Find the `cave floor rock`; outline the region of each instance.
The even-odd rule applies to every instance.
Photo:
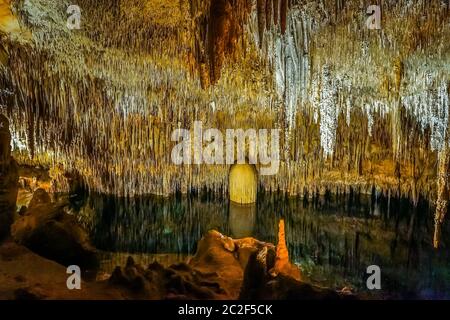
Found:
[[[119,291],[111,287],[105,282],[82,282],[80,290],[68,290],[66,283],[68,276],[65,267],[57,263],[39,256],[26,248],[11,241],[7,241],[0,245],[0,300],[22,299],[33,300],[39,299],[60,300],[111,300],[122,299],[123,297]]]
[[[254,299],[310,299],[339,298],[339,294],[331,290],[304,285],[288,275],[280,274],[272,277],[269,271],[276,264],[276,248],[273,244],[262,242],[253,238],[233,239],[215,231],[208,231],[199,242],[196,254],[186,263],[182,262],[166,267],[156,262],[152,263],[145,267],[138,264],[130,257],[125,266],[117,266],[109,278],[101,281],[82,281],[81,290],[69,290],[66,283],[69,276],[64,266],[39,256],[23,246],[9,240],[0,245],[0,300],[10,299],[91,300],[112,300],[129,299],[152,300],[219,300]],[[264,257],[260,268],[258,264],[256,257]]]
[[[79,224],[74,216],[67,214],[64,210],[65,203],[52,203],[50,197],[45,190],[39,189],[34,192],[33,197],[23,215],[18,218],[11,227],[11,234],[16,242],[25,246],[34,252],[42,256],[60,263],[66,266],[73,265],[77,265],[84,269],[93,269],[97,267],[98,263],[95,249],[90,243],[88,234]]]

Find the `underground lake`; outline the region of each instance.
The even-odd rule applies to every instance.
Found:
[[[129,254],[145,266],[156,260],[166,265],[189,259],[196,251],[197,243],[206,232],[213,229],[235,238],[250,237],[273,243],[277,242],[277,223],[282,217],[286,223],[286,240],[292,261],[300,267],[304,279],[318,285],[339,289],[347,288],[367,298],[418,299],[448,299],[450,290],[450,232],[444,233],[440,249],[433,249],[433,208],[423,200],[415,207],[406,199],[390,198],[380,195],[359,195],[351,193],[347,195],[336,196],[329,194],[309,198],[289,197],[281,193],[259,193],[255,205],[240,205],[207,192],[199,192],[188,195],[178,194],[168,198],[155,196],[127,198],[95,194],[73,197],[71,201],[71,211],[89,231],[93,243],[101,252],[100,272],[111,273],[116,265],[124,265]],[[378,265],[381,270],[381,290],[369,290],[366,285],[367,274],[366,270],[369,265]],[[448,222],[442,229],[449,230]]]

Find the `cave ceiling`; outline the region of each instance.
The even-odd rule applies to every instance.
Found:
[[[37,0],[0,0],[0,108],[10,117],[15,158],[22,163],[49,167],[54,176],[72,170],[81,175],[91,190],[122,195],[163,194],[204,187],[217,192],[226,192],[228,166],[174,166],[170,161],[171,133],[176,128],[190,128],[194,121],[202,121],[204,126],[224,130],[228,128],[282,128],[281,166],[278,175],[259,178],[261,187],[267,190],[283,190],[292,195],[347,191],[351,188],[364,192],[376,190],[385,194],[406,196],[415,201],[421,196],[441,204],[448,199],[450,54],[450,9],[448,0],[375,1],[381,8],[381,29],[372,30],[367,27],[369,1],[324,0],[320,1],[296,0],[121,0],[77,0],[81,11],[80,30],[67,28],[69,1]]]

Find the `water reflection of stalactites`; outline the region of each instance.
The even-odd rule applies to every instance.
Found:
[[[436,287],[450,288],[449,284],[444,285],[440,282],[450,271],[450,254],[442,250],[438,253],[432,249],[432,220],[429,215],[430,209],[427,204],[421,201],[416,208],[406,199],[372,198],[355,194],[339,197],[331,196],[311,199],[289,198],[282,195],[274,194],[259,198],[255,237],[272,242],[276,241],[276,220],[283,216],[286,221],[286,237],[291,259],[300,264],[310,278],[325,285],[339,287],[349,284],[364,290],[367,265],[376,264],[382,268],[385,279],[390,279],[386,289],[418,291]],[[448,235],[445,243],[450,244]]]
[[[224,233],[228,232],[227,223],[227,208],[223,206],[223,203],[211,201],[203,201],[199,198],[181,197],[165,198],[153,196],[134,198],[121,198],[99,195],[90,195],[89,206],[95,208],[96,214],[95,221],[92,225],[91,234],[94,243],[99,249],[110,251],[155,253],[193,253],[200,238],[210,229],[217,229]]]
[[[230,201],[229,208],[229,227],[231,232],[231,236],[235,238],[240,238],[249,237],[253,236],[255,226],[256,218],[256,203],[251,204],[243,205]]]
[[[339,287],[350,285],[364,290],[367,265],[375,264],[380,266],[385,280],[383,290],[411,291],[450,292],[450,283],[445,281],[450,273],[450,236],[443,234],[441,250],[435,251],[432,246],[433,216],[427,204],[419,201],[418,206],[414,208],[408,200],[392,198],[372,198],[354,193],[338,197],[330,195],[308,199],[286,197],[282,194],[258,194],[255,214],[240,215],[225,200],[196,197],[186,197],[125,199],[91,195],[87,203],[92,209],[83,212],[92,212],[96,216],[90,219],[91,235],[95,245],[101,250],[143,253],[177,253],[194,254],[197,242],[207,230],[216,229],[225,234],[239,237],[239,232],[251,232],[252,236],[260,240],[277,243],[277,226],[280,218],[285,218],[286,238],[291,260],[300,263],[305,279],[309,278],[326,286]]]

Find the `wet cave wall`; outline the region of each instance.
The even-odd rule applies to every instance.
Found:
[[[0,4],[0,111],[9,117],[14,157],[21,164],[49,168],[54,190],[65,191],[71,187],[61,179],[69,173],[80,176],[88,190],[123,196],[150,194],[166,195],[205,188],[215,193],[227,194],[229,165],[173,165],[170,152],[176,143],[170,140],[173,129],[192,128],[194,121],[202,121],[204,128],[281,129],[281,161],[279,174],[259,177],[260,189],[267,191],[279,190],[292,195],[359,192],[370,193],[374,190],[388,197],[407,197],[416,205],[421,197],[435,203],[437,226],[443,221],[448,210],[450,50],[450,10],[448,0],[414,1],[375,1],[382,11],[381,30],[371,30],[366,27],[368,1],[245,0],[115,1],[79,0],[78,4],[82,10],[80,30],[71,30],[66,27],[68,1],[32,0],[2,0]]]

